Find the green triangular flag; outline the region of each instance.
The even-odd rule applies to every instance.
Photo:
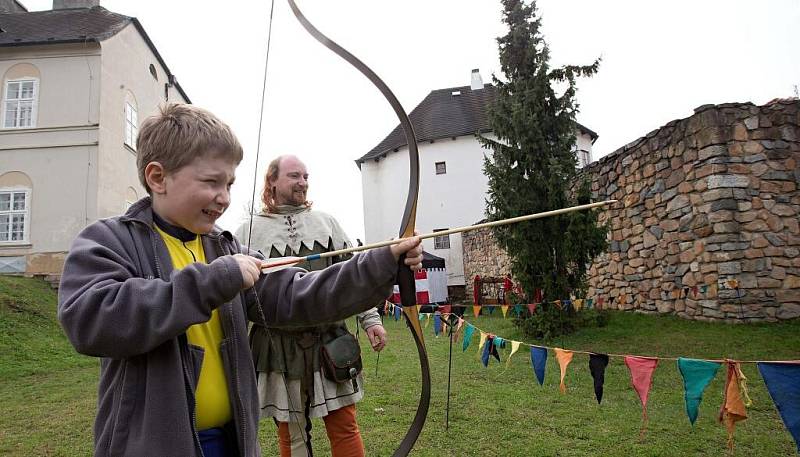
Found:
[[[714,378],[722,363],[693,359],[679,358],[677,364],[684,381],[685,395],[686,411],[691,424],[694,425],[698,415],[698,409],[702,399],[703,392],[708,385]]]
[[[463,342],[462,347],[463,347],[462,351],[466,351],[466,350],[470,344],[472,336],[475,330],[475,327],[468,323],[467,322],[463,337]]]

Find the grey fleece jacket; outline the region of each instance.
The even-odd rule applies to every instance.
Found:
[[[367,253],[313,274],[294,267],[262,276],[254,287],[242,293],[242,275],[232,254],[242,251],[239,242],[228,232],[216,230],[201,237],[208,264],[195,263],[174,272],[170,255],[161,237],[154,231],[150,198],[135,203],[124,216],[100,220],[84,229],[72,244],[65,263],[59,291],[58,318],[72,344],[80,353],[101,358],[97,414],[94,426],[95,456],[202,456],[194,420],[195,392],[203,359],[203,348],[188,344],[185,332],[189,326],[209,320],[212,310],[219,308],[224,337],[220,347],[241,456],[260,456],[257,433],[258,397],[254,370],[247,339],[247,319],[268,326],[306,326],[343,319],[363,311],[390,294],[397,265],[388,247]]]

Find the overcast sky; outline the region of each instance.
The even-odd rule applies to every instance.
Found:
[[[691,116],[693,108],[703,104],[749,101],[760,105],[774,98],[794,96],[800,77],[800,0],[741,1],[725,0],[636,1],[540,0],[538,5],[553,64],[587,64],[600,55],[604,59],[595,78],[579,81],[580,122],[600,135],[592,150],[595,160],[674,119]],[[398,122],[382,96],[360,73],[308,36],[295,19],[285,1],[276,0],[259,163],[259,187],[267,162],[278,154],[293,153],[305,160],[311,176],[309,195],[317,208],[337,216],[352,238],[364,238],[360,173],[353,161],[379,143]],[[470,69],[479,68],[486,83],[499,69],[495,37],[504,34],[499,0],[296,0],[312,23],[372,68],[394,92],[408,113],[432,90],[469,84]],[[101,0],[101,5],[114,12],[137,17],[193,102],[210,110],[229,123],[245,147],[245,158],[239,168],[231,207],[220,224],[233,230],[244,216],[252,192],[261,90],[270,1],[209,1]],[[21,0],[31,10],[50,9],[51,0]],[[407,176],[398,176],[398,191],[405,192]]]

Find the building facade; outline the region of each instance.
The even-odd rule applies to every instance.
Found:
[[[0,273],[59,274],[70,243],[81,229],[97,219],[118,214],[145,194],[139,183],[136,165],[136,137],[140,120],[153,113],[166,101],[190,102],[137,19],[111,12],[99,6],[97,1],[55,1],[52,11],[24,12],[17,1],[2,0],[0,10],[0,74],[2,81],[0,124]]]
[[[483,172],[484,156],[491,156],[491,151],[483,148],[476,138],[476,133],[494,139],[488,124],[487,111],[495,96],[493,86],[483,83],[477,70],[473,70],[471,85],[432,91],[409,115],[417,136],[420,160],[420,182],[416,225],[421,234],[473,224],[485,218],[484,210],[489,181]],[[408,176],[408,149],[402,129],[398,126],[374,148],[356,161],[361,171],[366,242],[375,242],[397,236],[400,223],[398,216],[404,207],[407,194]],[[455,294],[463,293],[465,283],[462,234],[454,234],[446,237],[423,240],[425,250],[445,259],[448,276],[448,285]],[[591,147],[598,135],[580,124],[576,133],[576,152],[582,167],[591,162]]]

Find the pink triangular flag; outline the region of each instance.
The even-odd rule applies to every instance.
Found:
[[[647,414],[647,404],[649,393],[652,383],[652,377],[658,363],[658,358],[653,358],[629,356],[625,356],[624,360],[630,372],[632,386],[637,393],[642,405],[642,417],[643,421],[641,430],[641,434],[644,434],[648,419]]]

